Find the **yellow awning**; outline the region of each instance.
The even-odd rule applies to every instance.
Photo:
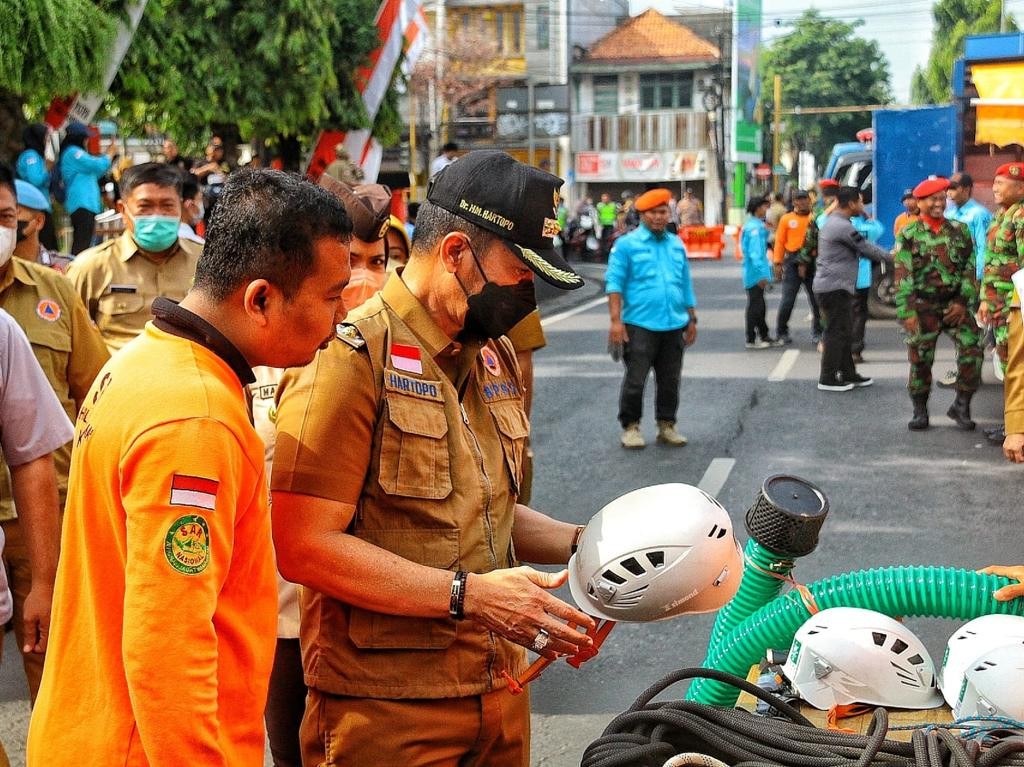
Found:
[[[991,143],[1001,147],[1011,144],[1024,144],[1024,104],[1008,105],[977,105],[976,144]],[[981,100],[1024,101],[1024,62],[972,65],[972,76]]]

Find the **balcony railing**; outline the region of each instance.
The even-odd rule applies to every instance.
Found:
[[[666,151],[702,148],[708,144],[708,117],[706,112],[691,110],[678,110],[661,112],[643,112],[632,114],[572,114],[572,138],[574,151]]]

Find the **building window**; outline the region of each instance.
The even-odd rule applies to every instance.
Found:
[[[497,52],[500,54],[504,53],[506,49],[505,40],[505,13],[497,10],[494,14],[495,33],[497,42]]]
[[[548,5],[540,5],[537,9],[537,33],[536,37],[538,50],[548,50],[550,47],[550,13]]]
[[[602,114],[616,114],[618,110],[618,75],[593,75],[593,94],[594,112]]]
[[[521,54],[523,50],[522,41],[522,10],[514,10],[509,13],[511,18],[512,36],[510,49],[512,53]]]
[[[642,74],[640,80],[640,104],[642,110],[692,109],[693,87],[693,74],[689,72],[670,72],[661,73]]]

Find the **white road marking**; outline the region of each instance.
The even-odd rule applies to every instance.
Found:
[[[586,311],[602,304],[608,303],[606,296],[600,296],[583,304],[551,316],[542,319],[542,327],[547,327],[561,321]]]
[[[768,377],[768,382],[780,382],[785,380],[800,354],[800,351],[796,349],[790,349],[785,351],[777,364]]]
[[[710,463],[699,483],[697,487],[715,498],[723,487],[736,463],[735,458],[714,458]]]

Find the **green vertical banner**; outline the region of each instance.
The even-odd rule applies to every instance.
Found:
[[[746,205],[746,172],[747,168],[745,163],[740,162],[735,165],[733,183],[733,207],[740,209],[744,209]]]
[[[734,162],[762,163],[763,157],[760,112],[761,84],[759,72],[759,57],[761,45],[762,0],[737,0],[734,7],[733,20],[732,82],[733,86],[732,102],[732,140],[730,159]]]

